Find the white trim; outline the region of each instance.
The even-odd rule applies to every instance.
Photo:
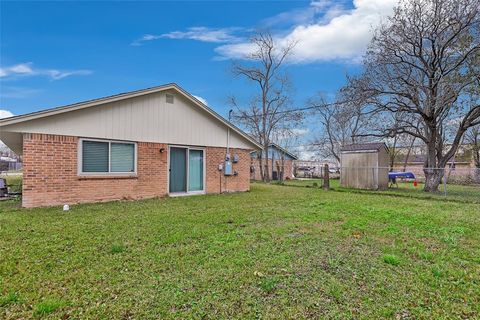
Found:
[[[204,147],[189,146],[183,145],[168,145],[167,164],[167,185],[168,195],[173,197],[177,196],[206,194],[206,148]],[[170,192],[170,161],[171,151],[170,153],[171,148],[177,148],[186,149],[186,192]],[[199,150],[203,152],[203,188],[202,190],[188,191],[189,185],[188,187],[189,181],[189,150]]]
[[[119,140],[105,139],[79,138],[77,146],[77,175],[82,177],[101,176],[130,176],[134,177],[137,176],[138,152],[137,142]],[[83,172],[83,141],[88,141],[101,142],[108,143],[108,153],[109,151],[108,160],[108,172]],[[134,145],[134,172],[111,172],[111,144],[113,143],[131,144]]]

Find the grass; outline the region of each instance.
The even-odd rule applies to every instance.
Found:
[[[111,253],[113,254],[122,253],[125,249],[125,247],[121,244],[113,244],[111,248]]]
[[[224,318],[233,319],[256,318],[272,319],[333,318],[424,318],[480,318],[480,204],[342,191],[324,191],[320,189],[258,184],[253,184],[251,192],[234,194],[116,202],[74,206],[66,213],[59,207],[22,210],[17,201],[0,201],[0,319],[36,318],[127,319]]]
[[[480,185],[471,185],[471,186],[451,184],[447,184],[447,192],[445,195],[443,183],[439,188],[439,192],[435,193],[429,193],[423,192],[424,183],[420,183],[415,187],[412,182],[398,182],[398,187],[392,187],[382,191],[360,190],[349,189],[341,187],[338,179],[330,180],[330,187],[337,191],[361,193],[373,193],[385,195],[390,195],[423,199],[430,199],[447,200],[476,203],[480,203]],[[322,187],[322,179],[303,179],[301,180],[289,180],[284,182],[283,185],[290,186],[318,188]]]
[[[387,254],[383,256],[383,261],[388,264],[390,264],[396,266],[400,264],[400,259],[396,256],[391,254]]]
[[[62,301],[50,298],[50,299],[41,302],[36,305],[34,310],[33,315],[37,317],[45,316],[56,311],[63,306],[65,305]]]
[[[13,175],[9,174],[11,175],[1,176],[0,174],[0,178],[5,178],[8,186],[9,186],[11,192],[21,192],[22,190],[22,175]]]
[[[0,297],[0,307],[4,307],[10,304],[17,303],[19,300],[19,296],[16,292],[10,291],[4,296]]]

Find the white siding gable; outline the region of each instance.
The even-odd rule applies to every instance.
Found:
[[[78,136],[82,137],[165,143],[185,145],[226,147],[228,126],[223,123],[204,110],[176,92],[172,91],[162,91],[86,108],[4,126],[2,130],[13,132],[37,133]],[[255,149],[255,145],[230,128],[230,147],[238,148]],[[174,104],[166,103],[166,93],[174,94]]]

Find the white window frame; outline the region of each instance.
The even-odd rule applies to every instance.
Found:
[[[116,140],[100,139],[84,138],[80,138],[78,143],[77,154],[77,161],[78,165],[77,170],[78,176],[137,176],[137,165],[138,163],[137,158],[138,154],[137,149],[137,144],[136,142]],[[83,172],[83,141],[87,141],[100,142],[108,143],[108,172]],[[113,143],[130,144],[134,145],[134,172],[111,172],[111,144]]]
[[[168,145],[167,168],[167,189],[170,196],[192,195],[199,194],[205,194],[206,192],[206,147],[200,147],[180,145]],[[187,150],[186,155],[186,192],[170,192],[170,150],[172,148],[181,148]],[[189,150],[199,150],[203,152],[203,189],[201,190],[189,191]]]

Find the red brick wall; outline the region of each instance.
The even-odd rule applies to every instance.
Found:
[[[239,174],[235,176],[224,176],[222,172],[218,170],[218,165],[224,163],[226,152],[226,148],[207,147],[206,154],[206,169],[207,173],[206,178],[206,189],[207,193],[235,192],[236,191],[248,191],[250,187],[250,150],[240,149],[230,149],[230,154],[233,160],[234,154],[238,154],[239,158],[238,163],[232,163],[233,170]]]
[[[36,134],[25,134],[23,148],[23,207],[32,207],[116,200],[148,198],[168,195],[167,165],[168,153],[168,145],[159,143],[137,142],[137,175],[133,177],[114,177],[110,176],[84,177],[78,176],[77,159],[78,137]],[[223,162],[226,152],[225,148],[206,147],[206,193],[216,193],[228,191],[245,191],[249,189],[249,150],[232,149],[230,154],[239,153],[240,161],[232,167],[239,172],[238,176],[226,177],[218,171],[218,165]],[[160,153],[161,148],[165,148],[165,152]],[[227,183],[225,189],[225,179]]]

